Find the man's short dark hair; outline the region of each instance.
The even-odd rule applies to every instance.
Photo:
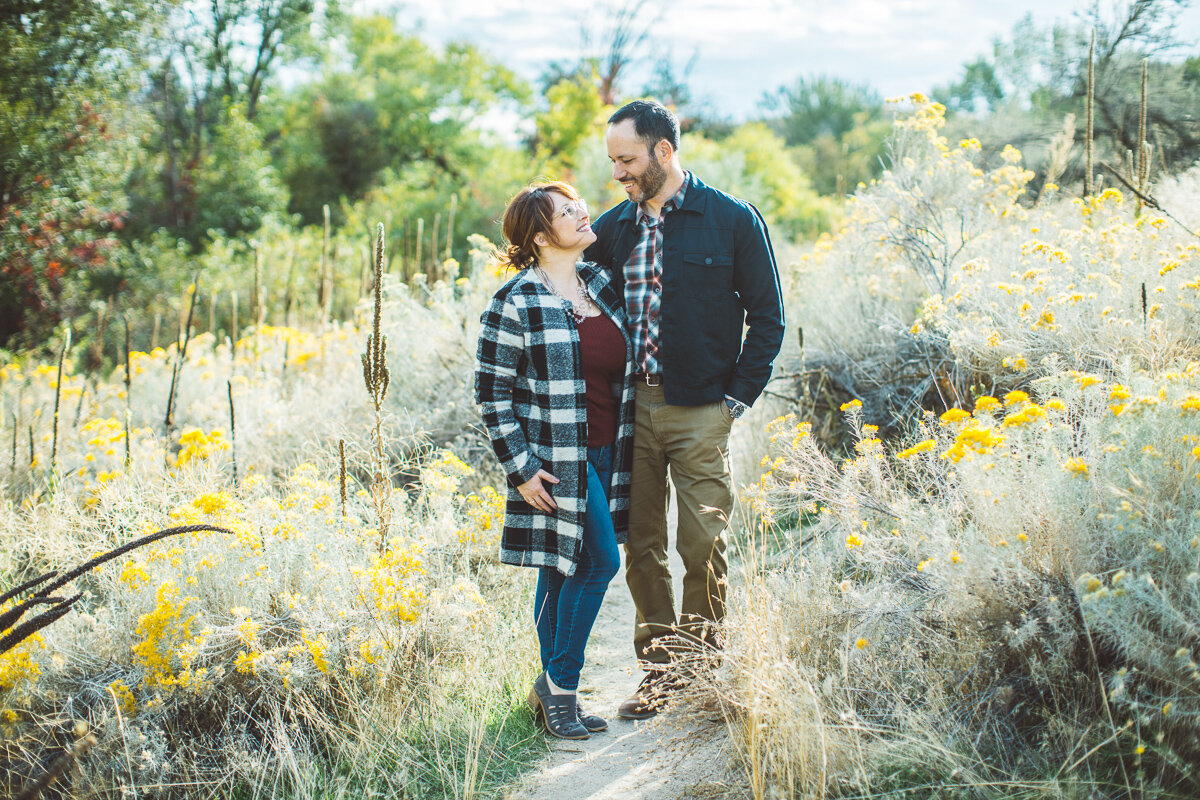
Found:
[[[679,150],[680,136],[678,120],[668,108],[654,101],[636,100],[627,104],[614,113],[608,120],[608,125],[614,125],[629,119],[634,121],[635,134],[652,150],[659,140],[666,139],[675,152]]]

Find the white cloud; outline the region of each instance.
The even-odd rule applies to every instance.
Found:
[[[761,95],[806,74],[828,74],[870,84],[886,96],[929,90],[933,84],[949,82],[960,75],[963,64],[990,50],[993,39],[1007,35],[1021,17],[1030,12],[1040,25],[1066,19],[1085,5],[1085,0],[848,0],[837,3],[826,0],[694,0],[665,9],[652,30],[653,39],[681,61],[699,53],[690,83],[696,96],[710,98],[718,111],[741,117],[754,112]],[[594,0],[413,0],[404,4],[401,19],[421,19],[421,30],[435,42],[468,39],[527,78],[536,79],[551,60],[570,60],[580,56],[580,25],[603,26],[613,7]],[[1200,39],[1200,10],[1190,10],[1180,26]],[[386,0],[358,0],[356,10],[379,9]]]

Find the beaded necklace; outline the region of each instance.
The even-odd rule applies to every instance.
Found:
[[[552,294],[568,305],[568,310],[577,325],[590,316],[588,312],[594,304],[586,291],[584,284],[576,273],[576,278],[579,302],[569,300],[560,293],[548,276],[540,266],[536,265],[533,268],[541,281]]]

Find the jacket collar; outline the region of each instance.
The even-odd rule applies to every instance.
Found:
[[[689,171],[687,177],[689,184],[680,210],[697,213],[704,213],[711,189],[697,178]]]
[[[615,319],[622,319],[623,308],[620,300],[613,290],[610,277],[594,263],[580,260],[576,265],[579,275],[593,296],[601,301],[600,306],[606,315]],[[514,287],[524,292],[531,291],[546,300],[552,298],[559,302],[556,295],[551,292],[534,273],[532,269],[525,269],[512,279]]]
[[[608,316],[617,321],[623,321],[623,304],[614,289],[609,274],[592,262],[581,262],[579,266],[579,273],[593,297],[597,299],[599,307]]]
[[[580,276],[589,290],[594,294],[598,292],[607,282],[607,276],[602,273],[599,267],[592,262],[582,261],[577,264],[577,268]]]

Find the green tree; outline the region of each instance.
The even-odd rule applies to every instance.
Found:
[[[818,195],[787,149],[785,142],[764,123],[752,122],[738,127],[727,137],[716,142],[694,134],[681,141],[681,155],[686,166],[706,182],[756,205],[768,220],[776,236],[789,239],[812,237],[832,227],[834,212],[832,203]]]
[[[791,149],[795,159],[810,180],[813,188],[821,194],[841,197],[854,192],[857,186],[879,176],[882,170],[881,161],[892,126],[888,119],[870,119],[867,114],[860,114],[856,124],[839,137],[824,132],[808,143],[799,145]]]
[[[222,121],[217,125],[201,166],[196,172],[196,193],[206,201],[197,205],[195,228],[206,231],[218,229],[227,234],[257,231],[267,213],[287,207],[286,191],[278,178],[262,141],[262,133],[236,105],[225,108]]]
[[[1120,166],[1127,151],[1137,152],[1141,63],[1145,58],[1149,69],[1148,130],[1153,170],[1183,168],[1200,159],[1200,120],[1194,112],[1200,102],[1200,81],[1191,79],[1195,66],[1179,56],[1195,46],[1177,37],[1179,15],[1191,5],[1190,0],[1135,0],[1112,8],[1093,3],[1079,21],[1039,27],[1029,14],[1017,23],[1008,37],[996,39],[989,56],[975,59],[965,67],[962,80],[931,93],[947,105],[951,115],[946,134],[978,137],[997,156],[1007,142],[1022,148],[1027,162],[1037,166],[1046,160],[1052,135],[1062,129],[1066,115],[1074,115],[1076,127],[1082,132],[1085,110],[1087,58],[1091,33],[1095,31],[1095,111],[1094,124],[1096,160]],[[1082,161],[1077,156],[1066,165],[1061,181],[1082,182]]]
[[[800,77],[791,85],[780,88],[764,97],[762,105],[771,117],[772,125],[783,137],[789,146],[811,142],[823,134],[838,139],[858,125],[882,117],[882,99],[875,90],[864,84],[850,82],[840,78],[822,75],[810,77]]]
[[[428,162],[460,181],[475,167],[485,134],[479,128],[489,114],[528,99],[528,89],[510,70],[487,59],[473,46],[455,43],[438,52],[417,37],[397,30],[394,21],[377,15],[350,20],[347,42],[348,60],[328,66],[320,78],[291,92],[276,119],[266,126],[291,196],[291,208],[307,222],[319,221],[323,205],[357,200],[371,187],[379,184],[384,168],[397,175],[412,166]]]
[[[995,66],[986,59],[981,57],[965,65],[962,78],[937,93],[938,97],[942,98],[949,111],[981,112],[994,110],[1004,98],[1004,92],[998,80]]]
[[[139,59],[137,48],[141,26],[156,18],[154,9],[136,0],[47,0],[36,3],[8,4],[0,13],[0,194],[0,346],[40,344],[59,320],[86,312],[89,282],[104,269],[118,243],[113,235],[124,223],[125,201],[122,190],[130,141],[126,124],[135,125],[137,115],[120,102],[115,87],[127,86]]]
[[[810,179],[813,188],[825,195],[844,195],[858,184],[877,176],[881,170],[880,159],[891,124],[884,118],[882,98],[869,86],[827,76],[806,77],[765,96],[761,106],[768,112],[768,122],[793,150],[796,159]]]
[[[182,4],[171,7],[165,24],[149,44],[154,53],[146,102],[158,122],[158,134],[150,139],[129,190],[133,200],[130,230],[137,236],[164,227],[199,249],[208,230],[219,229],[230,235],[253,229],[260,215],[246,214],[218,193],[205,190],[229,177],[228,171],[241,161],[259,162],[261,147],[242,125],[258,117],[273,76],[284,63],[301,63],[316,52],[314,30],[327,31],[340,20],[336,1],[318,5],[312,0],[211,0],[204,4]],[[268,185],[252,192],[257,197],[281,196]],[[233,125],[236,130],[222,131],[224,125]]]
[[[546,91],[548,107],[535,115],[536,131],[535,149],[539,159],[545,162],[551,173],[568,173],[572,171],[581,148],[611,111],[611,106],[605,106],[596,90],[596,75],[580,71],[573,76],[565,77]]]

